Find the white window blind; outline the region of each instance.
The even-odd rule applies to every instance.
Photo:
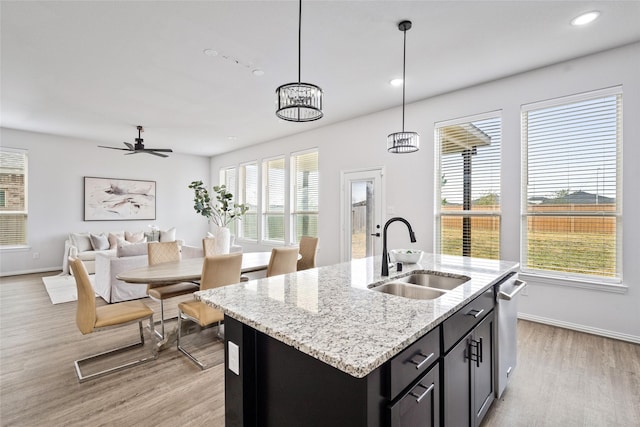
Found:
[[[532,272],[539,271],[553,276],[583,278],[587,276],[617,282],[621,281],[621,236],[619,229],[621,218],[621,186],[622,114],[622,88],[618,87],[609,89],[522,106],[523,179],[522,198],[522,270]]]
[[[236,173],[237,172],[235,167],[230,167],[228,168],[224,168],[220,170],[220,183],[225,185],[228,192],[234,196],[231,200],[232,203],[238,203],[238,199]],[[237,235],[237,221],[233,221],[228,226],[232,234]]]
[[[257,220],[258,208],[258,168],[256,162],[240,165],[239,172],[240,189],[239,193],[240,197],[240,203],[246,204],[249,209],[244,215],[240,224],[239,237],[249,240],[258,240],[258,224]]]
[[[27,152],[23,150],[16,150],[5,148],[0,149],[0,188],[4,196],[2,205],[0,205],[0,246],[20,246],[27,245]]]
[[[285,158],[270,159],[263,162],[263,195],[264,199],[263,204],[263,239],[271,241],[284,242],[285,232]]]
[[[435,124],[435,140],[437,145],[436,174],[436,248],[439,253],[493,259],[500,259],[500,179],[501,157],[501,114],[494,112],[463,119]]]
[[[319,182],[318,151],[311,151],[292,155],[291,160],[291,173],[292,213],[291,211],[293,236],[294,242],[299,242],[301,236],[307,236],[318,237],[319,199]]]

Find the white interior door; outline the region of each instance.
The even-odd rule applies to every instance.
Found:
[[[382,167],[373,169],[342,172],[341,223],[341,260],[346,261],[377,255],[381,254],[381,228],[383,197],[383,182],[384,172]]]

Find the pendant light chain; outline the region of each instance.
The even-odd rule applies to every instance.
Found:
[[[404,48],[403,49],[403,89],[402,112],[402,132],[406,131],[405,130],[405,97],[406,77],[405,79],[406,71],[406,34],[407,30],[403,29],[404,40],[403,43]]]
[[[298,33],[298,82],[300,85],[301,81],[301,30],[302,8],[302,0],[299,0],[299,13],[298,20],[299,24]]]

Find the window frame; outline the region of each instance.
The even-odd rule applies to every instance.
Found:
[[[623,164],[622,159],[623,137],[623,89],[621,85],[608,88],[590,91],[521,105],[520,117],[521,121],[521,197],[520,268],[522,276],[539,279],[543,279],[546,283],[584,288],[605,290],[612,292],[625,292],[627,287],[622,285],[623,275],[623,260],[622,203],[623,199],[622,188]],[[528,188],[529,176],[529,142],[527,137],[529,112],[576,104],[581,102],[595,100],[611,96],[619,97],[616,102],[616,167],[615,192],[616,208],[614,212],[596,211],[583,213],[569,210],[553,212],[553,216],[576,217],[586,216],[615,218],[615,241],[616,273],[614,277],[528,267],[528,221],[530,217],[543,217],[543,213],[529,213],[529,192]]]
[[[261,199],[262,203],[261,216],[262,233],[261,234],[261,242],[273,245],[282,245],[287,244],[287,237],[288,233],[286,220],[289,209],[289,201],[287,195],[287,184],[289,180],[289,166],[286,155],[280,155],[262,159],[261,164],[262,171]],[[269,193],[268,186],[270,185],[268,164],[273,161],[279,161],[280,159],[283,163],[282,192],[283,205],[282,212],[273,211],[269,211],[268,201]],[[267,215],[280,215],[282,218],[283,229],[282,240],[271,239],[267,237],[268,232]]]
[[[225,185],[228,192],[229,192],[234,196],[231,200],[232,203],[238,203],[239,198],[238,185],[239,180],[238,177],[238,167],[234,166],[228,166],[226,167],[221,167],[219,170],[219,185]],[[230,230],[231,234],[237,237],[238,231],[238,223],[240,219],[231,222],[228,226]],[[233,179],[233,188],[229,188],[228,184],[228,175],[229,171],[233,171],[234,174]]]
[[[299,243],[297,236],[297,226],[296,217],[299,215],[316,215],[318,224],[320,215],[319,211],[320,205],[320,156],[318,147],[308,149],[290,153],[289,159],[290,187],[290,194],[289,201],[290,209],[288,213],[289,219],[288,223],[290,228],[289,239],[292,244],[295,244]],[[313,153],[316,154],[317,158],[318,188],[317,194],[318,200],[317,199],[318,210],[312,211],[300,211],[296,210],[297,204],[297,198],[296,177],[297,171],[295,158]],[[315,238],[319,236],[311,236]]]
[[[8,250],[29,248],[28,231],[29,207],[28,209],[29,193],[29,172],[28,168],[29,162],[28,150],[8,147],[0,147],[0,152],[19,154],[23,156],[24,165],[22,169],[23,173],[23,181],[24,201],[22,210],[0,210],[0,215],[22,215],[23,217],[24,239],[22,243],[16,243],[4,245],[0,244],[0,250]],[[7,193],[5,188],[2,189],[5,190],[5,206],[7,203]]]
[[[240,163],[238,167],[238,174],[237,178],[238,182],[238,199],[240,204],[247,204],[246,173],[246,167],[253,165],[256,167],[256,206],[254,214],[256,215],[256,237],[246,237],[245,232],[245,226],[246,222],[245,218],[246,214],[239,219],[237,231],[238,233],[237,239],[240,240],[253,243],[257,243],[260,239],[260,222],[258,219],[261,207],[260,194],[260,163],[256,160]],[[249,209],[248,213],[251,212]]]

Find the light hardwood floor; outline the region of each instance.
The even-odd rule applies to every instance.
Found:
[[[160,353],[156,361],[83,384],[77,383],[72,360],[100,350],[104,345],[115,346],[129,342],[137,334],[135,326],[83,336],[75,327],[75,303],[51,305],[40,276],[56,274],[47,273],[0,278],[0,422],[2,426],[216,426],[224,426],[224,385],[222,364],[203,372],[172,347]],[[519,320],[519,364],[503,398],[494,403],[482,426],[577,426],[640,426],[640,346]],[[221,358],[222,344],[207,346],[212,360]],[[155,311],[160,312],[153,302],[145,300]]]

